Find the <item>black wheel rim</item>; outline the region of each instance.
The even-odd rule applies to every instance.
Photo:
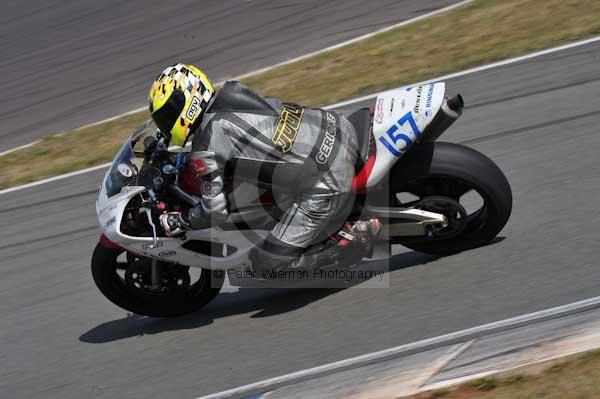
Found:
[[[466,209],[465,226],[461,234],[469,233],[476,231],[485,223],[490,209],[490,203],[487,193],[481,188],[467,181],[452,176],[440,175],[430,175],[425,177],[420,178],[406,182],[401,187],[391,190],[389,204],[401,207],[405,207],[418,206],[419,202],[428,197],[446,197],[457,202]],[[407,193],[417,198],[415,198],[406,202],[399,200],[399,196]],[[479,197],[480,204],[474,205],[473,194]],[[468,204],[464,203],[467,200]]]
[[[126,253],[126,261],[121,261],[117,258],[124,252],[119,252],[115,257],[113,265],[113,280],[124,289],[137,297],[144,298],[147,300],[155,300],[168,297],[178,297],[190,299],[201,294],[207,288],[207,284],[210,276],[206,270],[201,270],[198,278],[193,281],[189,273],[189,267],[185,266],[168,264],[163,262],[162,266],[168,273],[162,280],[163,283],[160,289],[148,289],[150,276],[149,274],[149,266],[152,260],[130,253]]]

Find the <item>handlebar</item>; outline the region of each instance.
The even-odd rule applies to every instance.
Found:
[[[197,197],[187,193],[182,188],[177,185],[170,184],[168,187],[170,194],[171,194],[188,205],[194,207],[200,204],[200,199]]]

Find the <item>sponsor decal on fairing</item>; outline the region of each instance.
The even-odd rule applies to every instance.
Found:
[[[374,119],[375,123],[380,124],[383,122],[384,114],[384,108],[383,110],[384,103],[384,99],[381,98],[377,100],[375,108],[375,114]]]

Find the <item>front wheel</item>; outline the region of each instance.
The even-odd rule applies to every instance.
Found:
[[[512,192],[506,177],[494,162],[484,155],[470,148],[456,144],[440,142],[417,145],[396,164],[390,174],[389,199],[389,207],[405,207],[412,206],[421,209],[445,214],[448,219],[448,226],[425,237],[391,237],[393,242],[421,252],[439,255],[447,255],[482,246],[494,239],[508,221],[512,208]]]
[[[117,260],[124,251],[118,249],[105,247],[102,243],[98,243],[92,256],[91,269],[94,282],[107,299],[122,308],[141,315],[155,317],[173,317],[183,315],[197,310],[204,306],[217,296],[223,283],[224,277],[217,278],[210,270],[200,269],[200,276],[192,276],[188,267],[159,262],[160,270],[160,280],[152,279],[152,261],[148,258],[140,257],[128,253],[124,261]]]

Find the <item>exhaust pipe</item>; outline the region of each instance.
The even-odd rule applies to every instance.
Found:
[[[449,98],[445,98],[440,109],[432,121],[425,130],[422,135],[423,138],[423,142],[434,142],[462,115],[462,111],[464,107],[464,101],[461,95],[456,95],[455,97]]]
[[[458,95],[454,97],[447,100],[446,103],[449,109],[450,109],[456,113],[461,114],[462,114],[462,110],[464,107],[464,101],[461,95],[459,93]]]

